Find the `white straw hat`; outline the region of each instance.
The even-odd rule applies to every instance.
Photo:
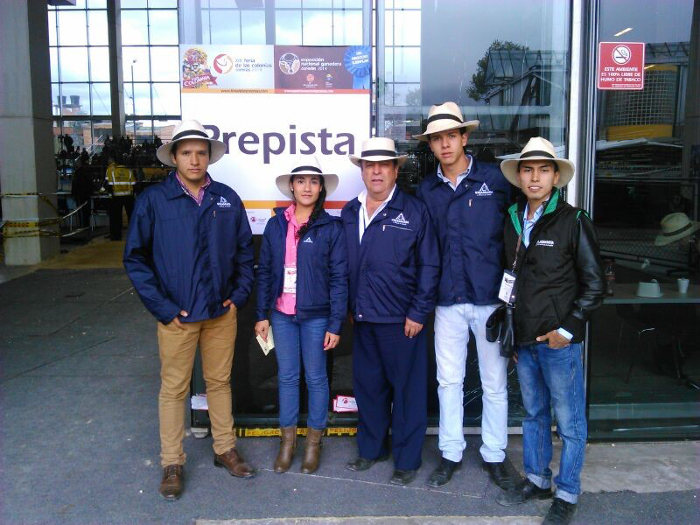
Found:
[[[321,169],[317,157],[308,158],[303,156],[300,163],[288,173],[277,176],[276,183],[279,190],[286,197],[292,200],[294,199],[293,194],[290,188],[290,181],[293,175],[318,175],[323,177],[323,181],[326,192],[326,197],[328,197],[336,190],[340,180],[336,174],[324,173]]]
[[[434,105],[430,108],[427,121],[426,129],[423,134],[415,135],[412,138],[427,142],[431,134],[449,130],[465,128],[469,132],[478,127],[480,122],[478,120],[464,121],[462,113],[458,105],[453,102],[446,102],[439,105]]]
[[[378,137],[373,137],[362,142],[362,150],[359,156],[349,155],[350,161],[357,166],[361,168],[361,160],[376,162],[387,160],[397,160],[399,166],[403,165],[406,161],[408,157],[407,155],[399,155],[396,149],[394,141],[390,138]]]
[[[501,170],[508,181],[516,187],[520,187],[518,175],[518,165],[520,161],[545,160],[550,160],[555,162],[558,168],[559,174],[559,180],[555,186],[559,188],[566,186],[574,176],[575,168],[573,163],[567,159],[558,158],[553,144],[549,141],[541,137],[534,137],[530,139],[521,152],[518,158],[507,159],[502,161],[500,165]]]
[[[661,233],[656,238],[654,244],[657,246],[665,246],[692,234],[700,228],[700,222],[690,220],[686,214],[681,212],[676,212],[666,215],[661,221]]]
[[[211,139],[205,129],[199,121],[195,120],[184,120],[176,127],[171,141],[159,147],[156,154],[158,159],[164,164],[172,167],[176,167],[171,158],[171,153],[172,145],[178,141],[190,139],[196,139],[208,141],[211,145],[211,151],[209,164],[213,164],[222,158],[226,151],[226,145],[222,142],[217,140]]]

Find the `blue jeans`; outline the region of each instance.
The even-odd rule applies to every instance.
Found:
[[[289,315],[273,310],[271,314],[271,322],[278,365],[278,380],[280,415],[279,420],[281,427],[297,426],[299,410],[299,387],[301,362],[303,362],[306,382],[309,394],[307,427],[322,431],[326,427],[329,396],[329,389],[326,368],[326,355],[323,346],[328,324],[328,318],[315,318],[300,320],[294,315]]]
[[[519,346],[517,368],[524,406],[527,416],[523,422],[523,458],[525,472],[529,480],[541,488],[550,488],[552,473],[549,467],[552,458],[551,415],[550,403],[557,421],[557,431],[563,442],[559,473],[554,479],[557,488],[556,496],[570,503],[576,503],[580,492],[580,474],[583,466],[587,431],[583,374],[582,344],[575,343],[561,349],[553,349],[545,344]]]

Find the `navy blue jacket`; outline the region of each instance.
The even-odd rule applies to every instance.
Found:
[[[181,321],[192,322],[215,318],[227,312],[221,303],[230,298],[238,309],[245,304],[252,289],[254,256],[251,231],[243,205],[238,195],[229,187],[213,180],[206,190],[200,207],[183,190],[172,171],[162,183],[147,188],[138,198],[130,221],[123,260],[127,273],[146,308],[160,321],[167,324],[184,309],[190,315]]]
[[[331,216],[325,210],[314,222],[298,243],[297,250],[296,315],[299,320],[317,317],[329,317],[327,332],[340,334],[342,324],[347,312],[347,257],[345,240],[340,219]],[[269,314],[282,292],[288,222],[284,214],[284,208],[276,209],[277,215],[269,220],[264,231],[257,274],[257,304],[256,313],[258,321],[269,319]]]
[[[407,317],[423,325],[434,308],[436,291],[439,275],[439,256],[437,242],[426,206],[418,199],[401,191],[397,187],[393,197],[366,228],[360,245],[359,238],[359,214],[361,205],[357,198],[347,203],[341,213],[347,241],[350,290],[350,308],[356,321],[380,323],[404,323]]]
[[[503,234],[506,211],[511,201],[511,187],[497,166],[472,159],[471,172],[454,191],[434,173],[427,177],[421,182],[417,194],[427,205],[439,242],[441,257],[441,272],[437,302],[441,306],[465,303],[486,305],[498,303],[498,292],[503,272]]]

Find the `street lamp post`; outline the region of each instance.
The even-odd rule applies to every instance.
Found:
[[[136,142],[136,123],[135,114],[136,116],[135,107],[135,102],[134,79],[134,65],[137,61],[137,59],[133,59],[131,63],[131,76],[132,98],[132,108],[133,128],[133,132],[134,138],[133,136],[134,145]]]

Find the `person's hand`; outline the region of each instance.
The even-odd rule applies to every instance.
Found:
[[[223,307],[228,308],[231,310],[236,311],[237,308],[235,304],[229,299],[228,299],[223,302]]]
[[[570,341],[559,333],[557,330],[552,330],[546,334],[538,337],[535,339],[539,342],[546,342],[550,348],[555,349],[560,349],[565,347],[569,345]]]
[[[415,337],[423,328],[423,324],[413,321],[407,317],[405,322],[405,326],[404,331],[406,337],[411,338]]]
[[[261,320],[256,323],[254,329],[255,333],[259,336],[266,342],[268,336],[270,325],[269,320]]]
[[[177,328],[181,330],[184,330],[185,328],[179,318],[181,317],[185,318],[188,317],[188,312],[181,310],[178,315],[174,317],[172,321],[167,324],[172,324]]]
[[[328,332],[326,332],[324,339],[324,348],[323,346],[324,352],[334,348],[338,345],[341,336]]]

